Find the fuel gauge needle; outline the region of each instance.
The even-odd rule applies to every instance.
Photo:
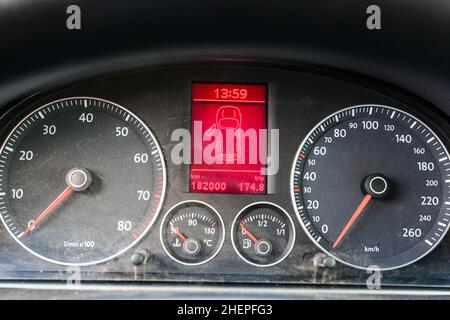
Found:
[[[363,199],[349,220],[337,239],[331,247],[336,248],[340,242],[347,233],[348,231],[355,222],[364,209],[370,201],[372,199],[372,195],[371,194],[367,194]]]
[[[33,229],[47,216],[54,211],[55,208],[68,197],[73,193],[73,189],[72,188],[68,186],[39,216],[27,227],[23,233],[18,236],[19,238],[24,236],[26,235]]]
[[[241,221],[240,226],[241,228],[250,239],[252,242],[256,243],[258,240],[244,225]]]

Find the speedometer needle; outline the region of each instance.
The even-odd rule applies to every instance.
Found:
[[[336,248],[342,239],[343,238],[354,223],[372,198],[372,194],[367,194],[363,199],[357,208],[344,228],[337,239],[331,247]]]
[[[66,187],[62,193],[40,214],[35,220],[34,222],[30,223],[28,227],[25,230],[20,236],[20,237],[24,236],[30,232],[33,229],[47,216],[62,202],[69,196],[73,193],[73,189],[70,187]]]

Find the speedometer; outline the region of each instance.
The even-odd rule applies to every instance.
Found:
[[[87,265],[108,260],[127,250],[144,236],[156,219],[163,201],[165,186],[165,170],[163,158],[159,145],[149,128],[131,112],[118,104],[97,98],[75,97],[52,102],[35,110],[21,121],[9,134],[0,151],[0,212],[2,221],[13,238],[23,247],[37,256],[50,262],[67,265]]]
[[[425,123],[410,114],[392,107],[377,105],[362,105],[345,109],[331,115],[316,125],[300,145],[294,161],[291,176],[291,194],[294,207],[303,228],[317,246],[343,263],[359,268],[377,267],[381,269],[393,269],[413,263],[428,254],[442,239],[448,230],[450,215],[450,170],[449,153],[441,140]]]

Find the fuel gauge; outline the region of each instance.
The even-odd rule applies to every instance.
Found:
[[[199,265],[207,262],[213,258],[219,251],[223,244],[225,231],[222,219],[217,211],[211,206],[203,202],[197,201],[186,201],[178,204],[170,209],[162,221],[160,234],[163,247],[167,254],[174,260],[182,264],[189,265]]]
[[[249,205],[240,211],[234,220],[231,234],[233,246],[240,257],[249,264],[260,267],[266,267],[275,265],[285,259],[290,252],[295,242],[295,230],[292,219],[286,211],[277,205],[269,202],[258,202]]]

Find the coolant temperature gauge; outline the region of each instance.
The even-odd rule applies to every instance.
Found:
[[[224,226],[223,221],[218,212],[211,206],[203,202],[197,201],[186,201],[178,204],[170,209],[162,221],[160,234],[163,247],[167,254],[174,260],[182,264],[189,265],[199,265],[210,261],[219,251],[222,246],[224,239]]]
[[[292,219],[286,211],[280,207],[272,203],[266,202],[257,202],[246,207],[239,212],[234,220],[231,234],[233,246],[240,257],[249,264],[260,267],[269,267],[277,264],[286,258],[290,252],[295,242],[295,230]]]

